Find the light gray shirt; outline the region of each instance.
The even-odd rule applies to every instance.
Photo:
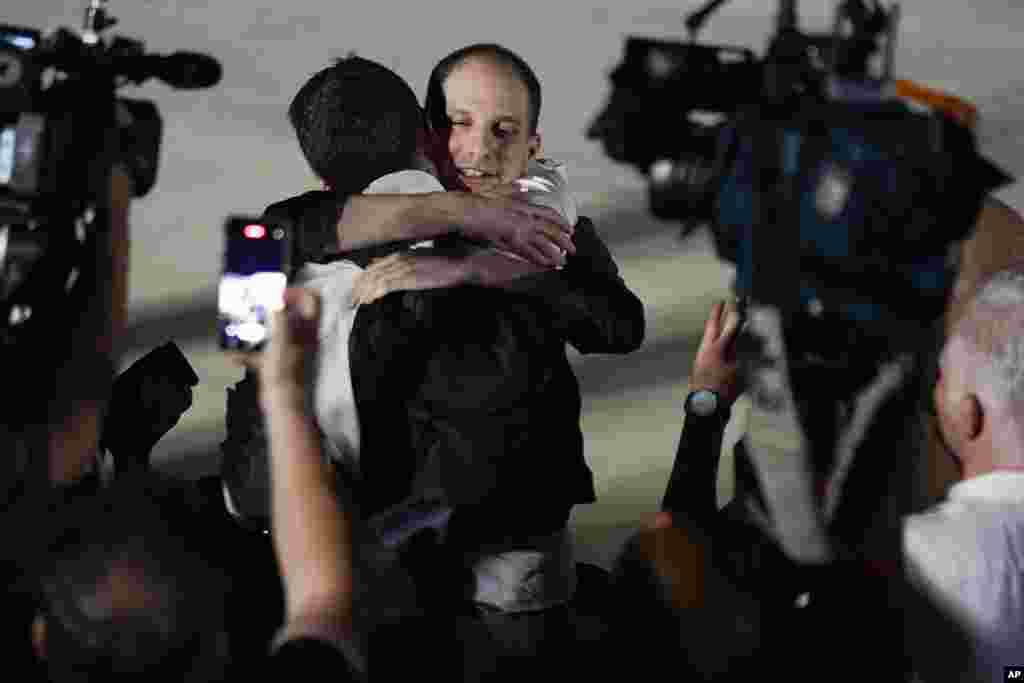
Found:
[[[977,662],[977,669],[967,680],[1001,681],[1004,666],[1018,666],[1024,663],[1024,472],[998,471],[958,482],[950,490],[946,501],[925,512],[909,516],[904,523],[904,550],[909,578],[962,626],[968,631]]]

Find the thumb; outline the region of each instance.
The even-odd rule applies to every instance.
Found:
[[[275,322],[283,340],[304,345],[315,343],[318,338],[318,330],[321,307],[320,298],[316,292],[302,288],[289,288],[283,293],[284,309],[275,313]]]
[[[724,303],[719,301],[714,304],[708,317],[705,323],[702,342],[702,346],[707,347],[713,343],[718,339],[721,333],[721,319],[724,307]]]
[[[303,288],[294,287],[286,289],[283,297],[285,309],[293,316],[307,322],[315,322],[319,319],[320,309],[320,299],[316,292]]]

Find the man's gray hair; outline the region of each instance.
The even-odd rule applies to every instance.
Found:
[[[994,399],[1002,403],[1016,415],[1024,415],[1024,266],[997,272],[981,286],[970,303],[958,331],[977,361],[977,381],[981,390],[987,384]]]

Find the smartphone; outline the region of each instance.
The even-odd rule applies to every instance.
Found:
[[[222,349],[240,351],[258,351],[267,342],[270,333],[269,324],[271,313],[283,307],[283,295],[288,283],[290,244],[290,235],[285,225],[244,216],[230,216],[225,222],[224,268],[218,289],[218,328],[219,344]]]

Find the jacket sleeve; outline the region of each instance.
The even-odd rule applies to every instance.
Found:
[[[565,268],[519,279],[509,290],[540,298],[550,310],[553,319],[567,341],[581,353],[628,353],[640,347],[645,337],[645,313],[643,303],[626,285],[608,249],[598,235],[591,221],[582,216],[575,226],[574,239],[577,253],[567,256]]]
[[[713,526],[718,513],[716,487],[722,441],[728,420],[728,414],[703,417],[687,415],[677,448],[675,460],[662,503],[662,509],[677,515],[682,515],[709,529]]]

